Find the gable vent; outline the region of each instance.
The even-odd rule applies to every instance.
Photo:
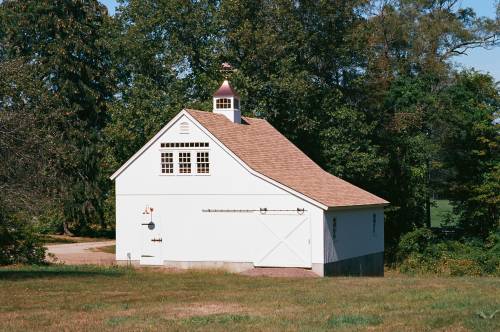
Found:
[[[190,127],[189,129],[189,123],[187,122],[181,122],[180,125],[180,133],[183,134],[189,134]]]

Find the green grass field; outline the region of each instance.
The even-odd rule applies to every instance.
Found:
[[[131,331],[166,330],[244,331],[249,330],[267,331],[276,330],[303,331],[423,331],[427,330],[482,331],[500,331],[500,312],[490,319],[489,315],[500,308],[500,278],[450,278],[401,276],[392,272],[384,278],[321,278],[299,279],[251,277],[211,271],[207,272],[195,271],[176,273],[159,269],[137,270],[121,268],[56,266],[0,268],[0,331],[52,330],[95,331],[108,330]]]
[[[441,227],[443,222],[445,221],[448,214],[452,213],[452,207],[449,200],[434,200],[433,202],[433,206],[431,206],[431,223],[432,227]]]

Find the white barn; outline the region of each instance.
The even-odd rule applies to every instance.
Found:
[[[213,267],[236,271],[259,267],[298,267],[311,269],[319,275],[383,275],[384,231],[384,207],[388,202],[324,171],[282,135],[265,120],[240,116],[239,96],[225,80],[213,98],[213,113],[184,109],[167,124],[144,146],[110,177],[116,182],[116,260],[121,263],[189,268]]]

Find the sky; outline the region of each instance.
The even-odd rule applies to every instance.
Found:
[[[457,66],[465,68],[473,68],[479,71],[489,73],[494,77],[496,81],[500,81],[500,47],[495,47],[497,48],[487,50],[481,48],[469,50],[467,55],[458,56],[453,59]],[[486,16],[491,18],[495,17],[495,0],[460,0],[461,7],[469,7],[473,8],[478,16]],[[115,14],[115,9],[118,5],[116,0],[99,0],[107,6],[111,15]]]

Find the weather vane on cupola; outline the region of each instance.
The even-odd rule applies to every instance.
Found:
[[[223,75],[226,80],[228,79],[231,74],[235,71],[231,65],[231,64],[230,64],[226,62],[222,63],[220,71]]]

